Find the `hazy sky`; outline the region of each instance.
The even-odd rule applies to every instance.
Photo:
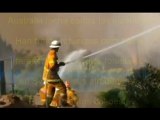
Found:
[[[160,24],[160,14],[156,13],[0,13],[0,34],[8,43],[12,44],[15,49],[38,49],[37,43],[37,39],[47,40],[47,46],[40,46],[40,48],[46,50],[51,40],[55,38],[59,38],[62,42],[64,47],[69,45],[76,46],[76,48],[95,49],[99,49],[103,47],[117,42],[123,39],[138,33],[146,29]]]

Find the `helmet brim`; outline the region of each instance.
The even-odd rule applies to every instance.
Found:
[[[61,46],[56,46],[51,45],[51,46],[48,47],[52,48],[59,48]]]

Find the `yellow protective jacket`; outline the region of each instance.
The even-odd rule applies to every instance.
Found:
[[[43,74],[43,78],[42,78],[44,81],[51,82],[55,81],[59,79],[60,79],[58,74],[58,70],[59,68],[57,62],[58,58],[56,53],[55,50],[50,50],[45,61],[44,69]]]

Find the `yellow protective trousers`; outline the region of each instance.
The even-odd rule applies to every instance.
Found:
[[[65,104],[67,101],[66,87],[64,83],[62,82],[64,81],[60,81],[58,82],[50,82],[48,83],[40,89],[40,95],[42,104],[45,105],[46,101],[46,99],[52,99],[50,105],[50,106],[54,107],[58,107],[62,105],[64,101]]]

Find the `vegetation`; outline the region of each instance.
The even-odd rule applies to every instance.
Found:
[[[125,98],[126,97],[122,95],[123,93],[124,92],[119,89],[113,89],[107,92],[104,92],[100,93],[99,97],[100,101],[101,99],[102,107],[115,108],[124,108],[125,106],[124,101],[123,101]]]
[[[113,89],[107,92],[100,93],[99,98],[102,102],[102,107],[123,107],[127,108],[134,107],[141,107],[139,108],[148,107],[160,107],[160,70],[156,68],[149,64],[146,64],[145,66],[136,70],[133,70],[133,74],[127,77],[128,81],[126,82],[125,83],[125,88],[124,90],[120,89]],[[114,102],[112,101],[117,101],[119,102]]]
[[[32,53],[28,50],[20,50],[22,51],[13,50],[12,46],[9,44],[7,44],[5,40],[3,40],[0,36],[0,59],[7,58],[8,58],[12,55],[16,56],[15,57],[14,60],[14,68],[13,68],[15,84],[15,90],[16,94],[23,95],[33,95],[37,93],[42,85],[42,76],[43,64],[43,59],[40,55],[36,55]],[[11,83],[11,77],[10,72],[11,74],[10,65],[10,61],[5,61],[5,72],[6,82],[9,83]],[[10,87],[7,83],[7,92],[11,90],[11,85]]]

